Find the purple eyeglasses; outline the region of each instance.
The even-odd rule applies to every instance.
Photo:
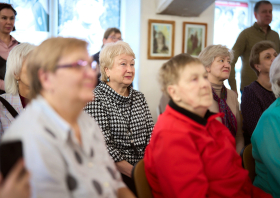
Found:
[[[96,70],[97,63],[98,62],[94,61],[90,63],[86,62],[88,61],[79,60],[78,61],[71,64],[63,65],[58,65],[57,68],[84,68],[82,69],[90,68],[94,70]]]

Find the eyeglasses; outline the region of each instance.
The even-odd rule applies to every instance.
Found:
[[[57,68],[73,68],[84,69],[84,70],[88,68],[90,68],[94,70],[96,70],[97,63],[98,62],[94,61],[89,64],[87,61],[79,60],[76,62],[71,64],[63,65],[58,65]]]
[[[123,39],[122,38],[118,38],[115,36],[111,36],[107,37],[110,38],[114,41],[123,41]]]

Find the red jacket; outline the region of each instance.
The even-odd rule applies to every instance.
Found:
[[[151,187],[154,198],[164,197],[169,198],[173,198],[177,197],[184,198],[200,198],[204,197],[245,198],[250,197],[271,198],[273,197],[258,188],[253,186],[248,175],[248,171],[242,168],[240,156],[237,153],[235,147],[235,140],[227,128],[214,118],[224,115],[221,113],[209,116],[207,119],[201,118],[189,112],[189,114],[192,114],[191,118],[175,110],[168,105],[165,111],[159,118],[155,126],[150,143],[147,147],[144,158],[146,176]]]

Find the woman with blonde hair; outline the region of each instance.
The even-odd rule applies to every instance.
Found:
[[[236,150],[239,154],[244,146],[244,141],[243,134],[241,126],[241,121],[239,109],[239,104],[237,98],[237,96],[235,92],[226,88],[224,84],[224,81],[229,78],[231,69],[230,63],[233,58],[233,52],[229,50],[226,46],[220,45],[210,45],[203,50],[199,55],[199,58],[205,67],[208,74],[208,78],[211,84],[213,97],[213,102],[209,109],[211,111],[216,113],[220,112],[225,114],[222,118],[216,118],[220,121],[228,128],[230,132],[236,140]]]
[[[15,118],[15,116],[23,111],[27,104],[29,99],[30,88],[29,81],[27,75],[27,71],[28,69],[26,64],[26,60],[29,54],[35,47],[35,46],[28,43],[23,43],[18,45],[13,48],[9,54],[7,61],[7,69],[4,82],[5,82],[5,86],[6,94],[2,94],[0,100],[1,100],[0,107],[0,134],[1,136]]]
[[[131,84],[133,81],[135,74],[134,62],[135,55],[130,47],[127,43],[120,41],[105,45],[100,54],[101,83],[95,88],[94,93],[95,97],[93,101],[87,104],[85,111],[95,118],[102,130],[107,145],[107,149],[115,162],[118,169],[122,174],[123,180],[134,193],[136,193],[135,187],[131,177],[131,173],[134,165],[143,158],[145,149],[149,141],[154,124],[152,119],[151,114],[144,96],[141,92],[134,90]]]
[[[18,140],[22,141],[23,145],[24,158],[26,167],[31,175],[31,183],[32,197],[50,198],[59,198],[120,197],[125,196],[134,197],[122,181],[120,173],[117,170],[106,149],[101,131],[95,120],[82,111],[87,102],[91,101],[93,96],[92,91],[94,89],[96,81],[96,72],[92,67],[92,60],[87,51],[87,44],[85,41],[73,38],[66,38],[58,37],[48,39],[41,43],[31,54],[28,58],[28,77],[30,80],[30,101],[24,112],[17,118],[4,135],[2,140],[5,142]]]

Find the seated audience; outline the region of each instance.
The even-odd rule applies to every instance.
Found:
[[[262,113],[274,102],[276,98],[272,91],[269,77],[269,73],[270,67],[277,54],[274,43],[270,41],[261,41],[253,46],[250,56],[250,66],[255,72],[257,76],[257,80],[253,82],[248,86],[244,87],[244,89],[241,100],[241,108],[243,119],[243,128],[245,144],[246,145],[251,143],[250,140],[252,134]]]
[[[8,176],[4,182],[1,177],[0,180],[0,198],[29,198],[30,196],[30,188],[29,181],[30,177],[28,172],[26,171],[24,167],[23,160],[20,160],[11,171]]]
[[[213,114],[208,110],[213,102],[212,90],[211,85],[207,79],[209,74],[199,59],[194,58],[187,54],[181,54],[172,58],[161,67],[160,72],[160,80],[162,91],[169,95],[171,99],[164,113],[160,115],[153,131],[152,137],[144,155],[145,172],[149,183],[151,187],[154,198],[164,197],[169,198],[175,198],[190,197],[194,198],[217,197],[231,198],[236,197],[244,198],[255,197],[263,198],[272,196],[253,186],[248,175],[248,171],[242,168],[241,159],[235,150],[235,141],[228,128],[215,118],[221,117],[223,113]]]
[[[27,70],[30,81],[30,102],[23,113],[15,120],[5,133],[2,139],[5,142],[16,140],[21,140],[23,144],[24,157],[26,166],[31,175],[31,183],[32,197],[51,198],[64,198],[111,197],[123,196],[123,194],[130,194],[130,197],[134,197],[122,181],[121,176],[106,149],[103,136],[97,123],[82,110],[87,102],[91,101],[93,96],[92,91],[95,85],[96,73],[91,67],[92,62],[87,50],[87,44],[85,41],[72,38],[65,38],[60,37],[48,39],[38,46],[29,56],[27,62]]]
[[[21,113],[25,107],[28,101],[30,89],[29,88],[29,82],[27,76],[27,72],[26,59],[28,55],[36,46],[26,43],[21,43],[23,44],[18,45],[13,48],[9,54],[7,61],[7,70],[5,76],[5,86],[6,94],[2,94],[0,97],[2,97],[0,102],[0,138],[4,131],[10,126],[11,122],[15,119],[10,111],[16,111],[17,114]],[[8,109],[1,100],[6,100],[10,105]],[[9,109],[12,108],[12,110]]]
[[[124,42],[120,41],[118,42],[105,45],[100,54],[101,83],[95,88],[94,93],[95,97],[93,101],[87,104],[85,111],[95,118],[102,130],[107,145],[107,149],[115,162],[118,169],[122,174],[124,181],[131,190],[135,193],[134,183],[130,176],[134,165],[143,158],[145,149],[149,141],[152,130],[154,126],[150,111],[144,96],[141,92],[134,90],[131,85],[135,75],[135,70],[134,63],[135,55],[129,45]]]
[[[280,113],[280,55],[274,61],[271,66],[269,75],[273,93],[275,94],[276,100],[265,110],[261,116],[253,133],[251,138],[252,146],[252,155],[255,160],[255,164],[256,176],[254,181],[254,185],[262,189],[266,192],[271,194],[275,198],[280,196],[280,176],[279,172],[280,168],[280,156],[278,151],[280,147],[280,126],[279,122],[280,118],[279,111]]]
[[[223,82],[228,79],[230,74],[231,68],[230,62],[233,58],[233,52],[229,50],[226,46],[218,45],[210,45],[203,50],[199,55],[199,58],[205,67],[208,74],[208,79],[211,83],[213,98],[213,102],[209,109],[212,112],[218,113],[219,112],[224,113],[223,117],[216,118],[223,123],[229,130],[232,135],[236,138],[236,150],[239,154],[244,146],[244,140],[241,125],[242,124],[240,116],[239,107],[239,103],[235,92],[226,88]]]

